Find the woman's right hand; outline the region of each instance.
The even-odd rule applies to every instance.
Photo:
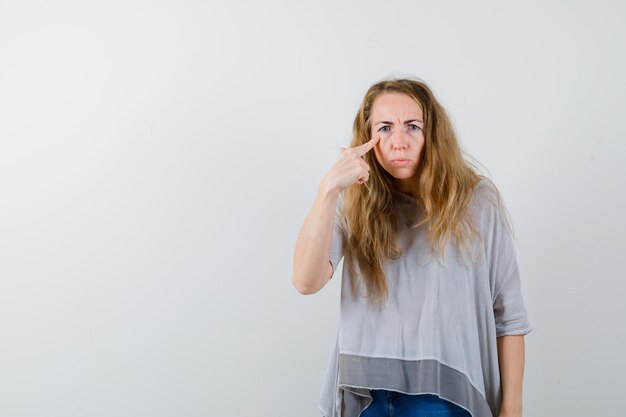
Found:
[[[362,157],[376,145],[381,138],[375,135],[371,140],[364,144],[351,148],[341,148],[340,158],[331,168],[322,181],[329,187],[335,188],[337,192],[341,192],[347,188],[355,184],[361,184],[369,179],[369,167]]]

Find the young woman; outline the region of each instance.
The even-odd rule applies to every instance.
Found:
[[[454,129],[445,111],[425,82],[415,79],[396,79],[379,82],[369,88],[354,121],[351,148],[342,149],[339,159],[321,181],[315,201],[299,233],[295,249],[293,284],[301,294],[315,294],[331,279],[340,260],[344,258],[338,331],[320,400],[320,412],[327,417],[439,416],[514,417],[522,416],[522,385],[524,365],[524,336],[532,331],[522,296],[519,271],[506,210],[493,183],[478,173],[463,157]]]

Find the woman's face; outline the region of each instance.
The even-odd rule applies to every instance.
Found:
[[[377,160],[390,175],[396,179],[396,183],[401,191],[416,196],[417,192],[415,178],[419,159],[425,140],[423,133],[424,124],[422,110],[419,104],[411,97],[401,93],[384,93],[374,100],[371,115],[372,136],[379,135],[381,140],[375,145],[374,149]]]

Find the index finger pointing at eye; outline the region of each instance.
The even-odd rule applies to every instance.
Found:
[[[355,148],[360,157],[361,156],[362,156],[372,149],[380,139],[380,136],[376,135],[376,136],[366,143]]]

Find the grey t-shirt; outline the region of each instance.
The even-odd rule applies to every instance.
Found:
[[[503,222],[502,212],[498,209],[496,191],[491,182],[483,178],[477,185],[469,212],[476,220],[483,242],[474,241],[483,254],[475,265],[460,256],[460,250],[455,246],[447,247],[444,267],[437,255],[431,256],[424,224],[418,228],[408,227],[417,220],[418,209],[417,200],[407,194],[399,194],[395,202],[398,218],[397,241],[405,253],[398,260],[388,261],[385,265],[389,297],[383,309],[372,308],[361,295],[353,296],[347,265],[342,272],[340,313],[337,335],[320,398],[320,412],[327,417],[357,417],[372,401],[369,389],[386,389],[411,394],[429,393],[437,395],[466,409],[475,417],[497,417],[501,406],[501,390],[496,337],[507,335],[525,335],[532,331],[522,295],[519,271],[512,236]],[[341,193],[336,206],[334,228],[329,259],[335,271],[343,255],[343,239],[339,208],[344,197]]]

